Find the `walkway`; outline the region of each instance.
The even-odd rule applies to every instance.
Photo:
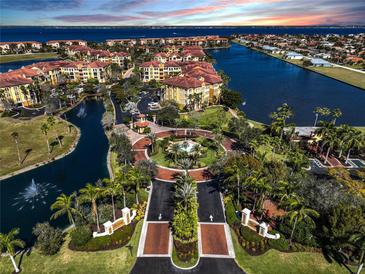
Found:
[[[165,127],[161,127],[149,121],[149,125],[151,129],[155,134],[157,138],[164,138],[172,135],[180,137],[188,136],[189,137],[195,137],[200,136],[213,139],[214,137],[213,133],[209,131],[205,130],[197,129],[173,129]],[[147,151],[149,145],[151,144],[149,139],[140,134],[140,139],[136,140],[139,136],[135,135],[132,142],[133,146],[133,149],[135,153],[134,157],[134,161],[148,160],[149,158]],[[169,168],[163,166],[157,165],[157,175],[154,177],[158,180],[168,182],[174,182],[177,175],[182,174],[184,171],[181,169]],[[212,180],[212,176],[208,170],[208,166],[204,168],[194,169],[189,170],[189,175],[194,178],[198,182],[204,182]],[[226,137],[223,141],[222,145],[227,152],[232,151],[234,143],[232,139]]]

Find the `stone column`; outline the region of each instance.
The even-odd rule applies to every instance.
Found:
[[[130,209],[127,207],[126,207],[122,209],[122,215],[125,225],[126,225],[130,224],[131,220],[129,219],[131,219],[130,214]]]
[[[250,218],[251,210],[250,210],[247,208],[246,208],[242,210],[242,214],[241,223],[245,226],[247,226]]]
[[[259,226],[259,235],[263,236],[264,237],[265,237],[268,231],[268,229],[269,225],[264,222],[262,222]]]

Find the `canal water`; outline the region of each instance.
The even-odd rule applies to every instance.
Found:
[[[223,70],[231,79],[229,85],[230,88],[241,93],[246,102],[241,108],[247,115],[251,119],[266,123],[270,123],[269,114],[284,102],[288,103],[295,110],[295,116],[293,120],[297,125],[304,126],[313,125],[314,119],[313,109],[318,106],[326,106],[332,108],[340,108],[344,114],[338,121],[338,123],[345,123],[356,126],[365,126],[365,90],[360,89],[310,71],[304,69],[237,44],[233,43],[231,47],[227,49],[209,50],[210,53],[216,61],[214,65],[217,70]]]
[[[41,62],[54,61],[59,59],[55,58],[50,58],[48,59],[38,59],[21,61],[17,61],[13,62],[5,63],[0,64],[0,73],[8,72],[9,70],[13,70],[18,69],[24,66],[30,65],[34,63]]]
[[[87,100],[76,107],[66,114],[67,119],[81,129],[81,137],[75,150],[67,156],[61,159],[49,164],[5,180],[0,182],[0,221],[0,232],[6,232],[15,227],[20,227],[20,238],[30,241],[32,237],[31,232],[33,226],[38,222],[48,221],[52,213],[49,206],[54,202],[57,196],[62,193],[69,194],[81,188],[88,182],[94,183],[100,178],[104,178],[109,176],[106,162],[108,147],[108,142],[101,123],[101,119],[104,111],[104,107],[102,101]],[[51,223],[60,227],[64,227],[69,224],[66,218],[61,218]]]

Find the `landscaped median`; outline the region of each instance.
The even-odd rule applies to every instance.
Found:
[[[74,125],[55,116],[53,125],[50,125],[47,116],[42,116],[27,120],[22,120],[4,117],[0,119],[0,176],[15,172],[25,168],[29,168],[33,165],[37,166],[42,163],[51,161],[58,156],[68,153],[76,143],[79,135],[78,130]],[[47,130],[41,128],[43,124],[47,124]],[[48,141],[50,148],[50,154],[48,151]]]

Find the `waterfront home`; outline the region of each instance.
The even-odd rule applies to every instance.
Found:
[[[46,44],[51,47],[56,49],[60,48],[64,46],[78,45],[83,46],[87,46],[87,42],[83,40],[51,40],[46,43]]]
[[[4,110],[5,106],[10,104],[13,105],[31,106],[36,102],[36,98],[29,88],[33,81],[30,78],[24,77],[24,75],[13,73],[4,73],[0,75],[0,110]]]
[[[110,63],[103,62],[99,61],[95,61],[90,63],[79,61],[81,62],[70,62],[61,67],[61,73],[65,75],[69,81],[86,82],[91,79],[96,79],[100,83],[104,83],[110,78],[111,72]]]
[[[310,58],[310,63],[311,61],[312,66],[319,67],[332,67],[332,64],[329,62],[325,60],[318,58],[312,58],[311,60]]]
[[[263,50],[272,54],[279,54],[283,51],[282,50],[276,47],[275,47],[264,45],[262,48]]]
[[[159,81],[163,80],[167,77],[172,75],[176,75],[180,73],[182,64],[183,63],[171,61],[164,62],[166,63],[161,63],[157,61],[151,61],[149,62],[145,62],[140,65],[141,73],[141,78],[143,82],[150,82],[148,81],[155,79],[153,80]]]
[[[295,52],[287,52],[284,56],[285,59],[296,60],[302,60],[304,56],[302,54]]]
[[[162,81],[163,87],[163,93],[162,100],[172,100],[177,102],[180,107],[194,106],[194,109],[199,109],[203,105],[207,105],[216,103],[221,94],[222,79],[221,78],[210,64],[205,62],[193,62],[183,66],[181,74],[177,76],[168,78]],[[197,102],[196,98],[200,98]]]
[[[31,49],[35,49],[39,50],[42,46],[43,45],[39,42],[35,41],[22,41],[20,42],[0,42],[0,45],[1,53],[6,53],[12,49],[12,48],[19,49],[27,49],[27,48]]]
[[[120,45],[127,46],[133,46],[137,44],[137,40],[135,39],[109,39],[105,41],[108,46]]]

